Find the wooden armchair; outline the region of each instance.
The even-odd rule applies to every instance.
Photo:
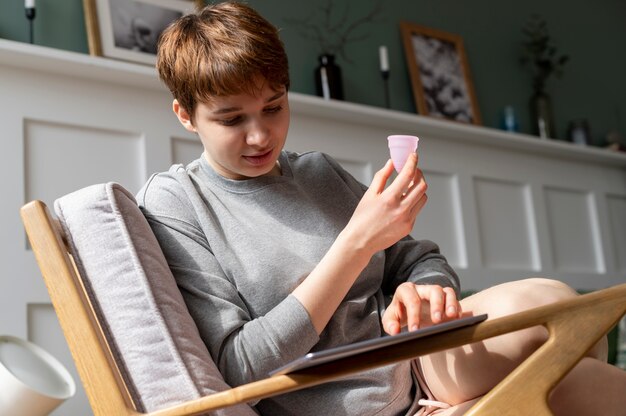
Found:
[[[550,391],[596,342],[610,330],[626,312],[626,283],[612,288],[597,291],[571,300],[484,322],[477,325],[434,335],[404,344],[390,346],[382,350],[364,353],[286,375],[279,375],[150,412],[149,416],[178,416],[200,414],[241,403],[245,403],[327,382],[349,374],[439,351],[537,325],[544,325],[549,331],[549,340],[469,411],[469,415],[550,415],[547,400]],[[42,201],[33,201],[21,208],[21,215],[32,247],[91,405],[95,415],[139,415],[120,370],[120,366],[87,292],[75,258],[68,250],[67,238]]]

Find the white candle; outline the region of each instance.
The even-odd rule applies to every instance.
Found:
[[[387,48],[386,46],[380,46],[379,48],[380,66],[380,70],[384,72],[389,70],[389,66]]]
[[[35,0],[25,0],[25,8],[35,8]]]
[[[322,91],[322,95],[324,99],[329,99],[331,98],[330,94],[330,90],[327,71],[325,67],[321,67],[321,79]]]

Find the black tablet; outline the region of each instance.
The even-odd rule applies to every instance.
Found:
[[[269,373],[271,376],[291,373],[297,370],[311,367],[316,365],[331,362],[346,357],[400,343],[457,328],[473,325],[483,321],[487,318],[487,314],[477,315],[478,316],[465,317],[409,332],[404,332],[397,335],[381,337],[362,341],[320,351],[309,353]]]

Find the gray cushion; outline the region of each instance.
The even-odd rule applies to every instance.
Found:
[[[189,314],[169,268],[156,239],[132,195],[120,185],[112,183],[89,186],[55,201],[55,210],[68,239],[73,256],[122,374],[139,410],[148,412],[229,388],[218,371]],[[222,415],[256,415],[250,406],[238,405],[212,413]]]

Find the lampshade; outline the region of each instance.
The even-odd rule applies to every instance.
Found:
[[[25,416],[40,416],[47,415],[65,400],[73,396],[76,390],[76,386],[72,377],[60,362],[47,352],[33,343],[11,336],[0,336],[0,415]]]

